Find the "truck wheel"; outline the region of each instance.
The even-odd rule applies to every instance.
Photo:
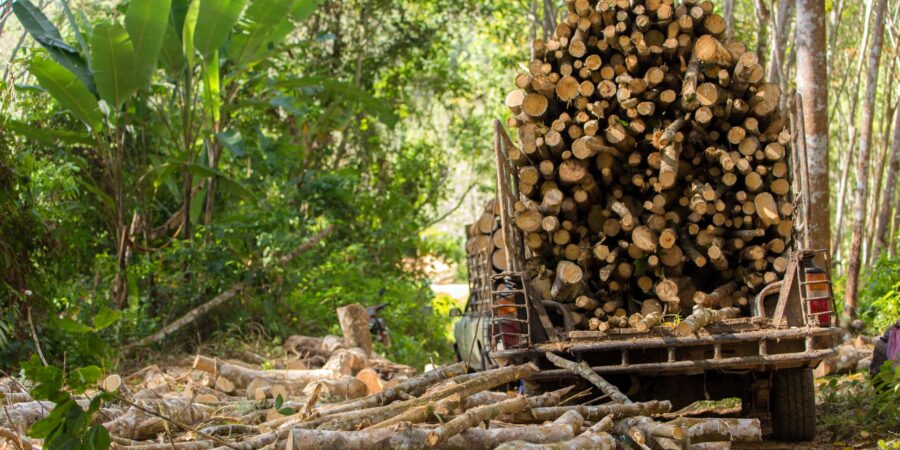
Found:
[[[774,437],[779,440],[792,441],[806,441],[814,439],[816,423],[815,396],[813,377],[811,368],[796,368],[776,371],[774,375],[771,398],[771,415]]]

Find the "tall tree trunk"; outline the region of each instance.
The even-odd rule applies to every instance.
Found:
[[[769,76],[770,82],[779,84],[781,88],[782,92],[787,92],[787,79],[785,71],[785,58],[786,39],[791,19],[794,13],[794,1],[788,0],[782,0],[779,4],[773,30],[774,45],[771,51],[771,63],[769,69]],[[782,103],[786,100],[788,96],[782,96]]]
[[[796,8],[797,90],[802,97],[804,117],[805,138],[808,157],[810,192],[810,203],[818,206],[810,212],[809,235],[809,244],[816,249],[827,249],[829,245],[830,231],[829,193],[828,118],[828,79],[825,43],[824,0],[799,0]]]
[[[875,175],[873,179],[872,190],[874,194],[870,199],[867,210],[874,214],[878,214],[881,201],[881,189],[884,179],[886,166],[888,165],[889,143],[888,137],[892,130],[893,121],[889,118],[893,117],[893,98],[890,83],[893,78],[895,64],[895,60],[892,59],[886,72],[885,87],[887,97],[883,101],[883,105],[881,138],[881,152],[876,160]],[[876,229],[878,224],[877,220],[871,220],[866,223],[865,244],[863,255],[863,260],[871,263],[878,257],[874,255],[874,244]]]
[[[885,175],[890,178],[891,165],[894,159],[891,144],[893,140],[889,138],[892,134],[896,107],[893,94],[897,64],[897,58],[890,57],[885,69],[886,77],[882,84],[887,96],[883,101],[882,128],[881,138],[882,146],[882,152],[879,162],[878,176],[874,186],[874,198],[869,207],[877,219],[867,223],[867,228],[865,253],[866,261],[873,263],[877,260],[884,242],[878,243],[878,233],[881,226],[882,216],[888,217],[892,207],[891,202],[886,203],[885,200],[888,194],[893,194],[893,185],[889,180],[885,180]],[[892,19],[886,24],[887,32],[885,45],[889,48],[895,48],[897,43],[895,34],[892,30],[892,25],[896,19],[899,8],[891,12],[892,6],[887,6],[887,13]],[[882,208],[886,204],[889,211],[882,213]],[[883,189],[891,189],[882,196]],[[885,181],[884,186],[881,181]]]
[[[841,179],[839,185],[839,193],[837,199],[837,208],[835,220],[835,230],[831,245],[833,260],[839,260],[842,238],[843,220],[846,202],[850,170],[856,148],[856,142],[857,128],[855,122],[855,117],[858,105],[861,72],[864,60],[865,50],[868,46],[869,28],[873,0],[866,0],[866,12],[863,18],[864,32],[859,47],[855,73],[851,77],[854,81],[853,91],[849,97],[851,102],[850,111],[848,115],[850,124],[849,137],[849,148],[844,155],[840,168]]]
[[[734,0],[723,0],[723,17],[726,23],[726,27],[725,32],[726,42],[732,40],[734,36]]]
[[[530,7],[529,12],[532,17],[532,26],[530,31],[529,40],[533,41],[537,38],[537,32],[543,29],[541,18],[541,14],[539,12],[540,7],[537,0],[532,0]]]
[[[898,197],[898,203],[895,207],[893,220],[891,226],[891,230],[889,235],[888,246],[889,256],[893,259],[896,255],[897,243],[896,239],[897,239],[898,228],[900,228],[900,196],[896,196]]]
[[[832,61],[836,61],[835,48],[837,41],[837,39],[842,21],[842,16],[846,0],[836,0],[831,12],[830,17],[828,33],[828,55]]]
[[[764,0],[754,0],[755,10],[757,18],[756,54],[757,53],[759,63],[765,68],[767,62],[766,60],[767,54],[766,48],[768,29],[768,25],[770,13]]]
[[[861,266],[861,251],[865,220],[865,211],[867,196],[868,164],[870,156],[873,119],[874,114],[878,76],[884,30],[886,0],[876,0],[875,15],[872,44],[868,63],[866,92],[863,105],[859,145],[860,150],[857,165],[857,177],[854,208],[855,212],[853,231],[849,258],[845,299],[844,315],[851,319],[856,317],[856,310],[858,302],[859,279]]]
[[[544,40],[546,41],[555,29],[556,25],[556,20],[557,10],[554,6],[552,0],[544,0],[544,15],[543,19],[544,23],[544,31],[543,29]]]
[[[887,232],[892,210],[894,206],[898,172],[900,169],[900,101],[894,106],[894,114],[893,135],[891,142],[890,162],[888,166],[888,170],[887,179],[884,185],[884,194],[878,216],[875,238],[872,254],[872,259],[876,261],[880,253],[887,247]]]

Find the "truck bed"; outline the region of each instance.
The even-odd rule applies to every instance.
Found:
[[[493,351],[490,356],[497,362],[542,359],[545,352],[572,354],[589,363],[596,372],[603,374],[695,374],[714,369],[741,370],[762,370],[813,365],[835,353],[834,340],[838,332],[836,328],[800,327],[776,329],[743,317],[711,326],[698,335],[690,337],[676,337],[669,327],[657,327],[645,333],[619,332],[573,331],[562,341],[537,344],[527,348]],[[571,375],[567,370],[542,370],[535,378],[556,378]]]

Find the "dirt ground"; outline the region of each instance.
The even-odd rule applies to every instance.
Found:
[[[735,444],[732,448],[746,450],[778,450],[782,449],[813,450],[844,448],[842,447],[836,447],[831,441],[829,432],[821,427],[817,427],[817,435],[815,440],[810,442],[782,442],[771,439],[771,424],[764,422],[764,441],[761,443],[753,443]],[[860,446],[848,445],[851,448],[857,448],[861,449],[868,448],[874,448],[871,443],[859,443]]]

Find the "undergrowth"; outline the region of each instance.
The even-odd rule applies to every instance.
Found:
[[[900,367],[887,362],[875,377],[869,377],[862,373],[840,376],[830,376],[817,381],[819,394],[819,426],[830,435],[830,440],[836,447],[848,447],[850,442],[881,448],[900,448]]]

